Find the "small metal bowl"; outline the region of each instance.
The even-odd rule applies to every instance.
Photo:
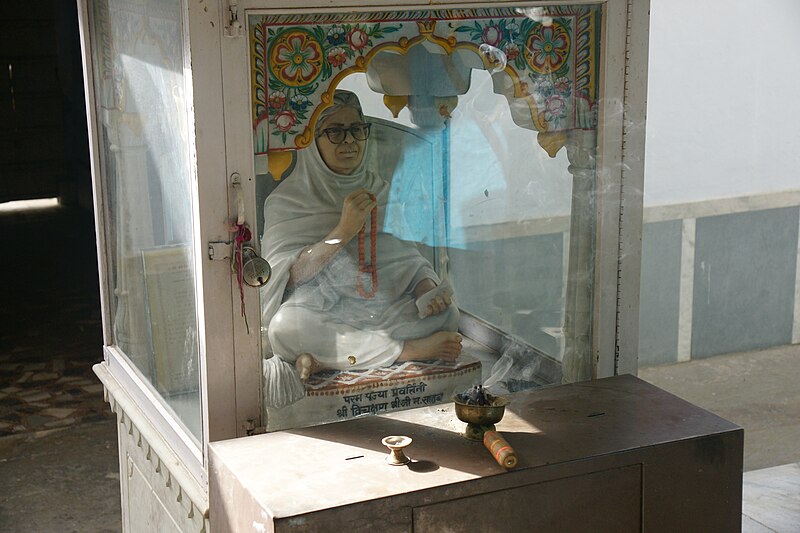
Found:
[[[498,396],[494,397],[493,405],[488,406],[470,405],[461,402],[454,396],[452,399],[455,405],[455,412],[458,419],[469,424],[484,426],[494,425],[502,419],[504,415],[505,406],[509,403],[506,398]]]
[[[412,443],[412,438],[407,436],[394,435],[385,437],[381,441],[383,445],[390,449],[390,453],[385,459],[388,464],[395,466],[401,466],[410,463],[411,461],[404,453],[403,449]]]

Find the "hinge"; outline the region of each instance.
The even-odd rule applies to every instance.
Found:
[[[228,19],[225,34],[228,37],[238,37],[243,35],[243,27],[238,17],[238,0],[228,0]]]
[[[262,426],[260,427],[256,425],[257,419],[252,418],[247,420],[247,422],[242,426],[245,430],[247,436],[256,435],[266,433],[266,428]]]
[[[208,243],[208,256],[210,260],[223,260],[232,258],[231,251],[231,241],[216,241]]]

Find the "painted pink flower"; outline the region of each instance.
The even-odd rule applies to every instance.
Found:
[[[495,25],[488,25],[483,29],[482,36],[482,41],[485,43],[495,47],[501,42],[503,37],[503,33],[500,28]]]
[[[363,48],[367,45],[369,38],[366,32],[360,28],[356,27],[351,30],[347,37],[347,41],[351,48],[355,51],[357,51]]]
[[[269,106],[274,109],[279,109],[285,104],[286,100],[286,95],[281,91],[274,91],[269,97]]]
[[[555,118],[560,118],[565,113],[565,102],[561,95],[553,95],[545,100],[545,119],[549,121]]]
[[[520,50],[518,45],[514,43],[509,43],[504,49],[504,53],[505,53],[508,61],[513,61],[518,57]]]
[[[334,67],[339,67],[345,63],[347,59],[347,56],[344,49],[340,47],[335,47],[328,51],[327,58],[328,62]]]
[[[559,77],[554,83],[554,87],[557,92],[563,95],[569,95],[570,91],[571,84],[569,79],[565,77]]]
[[[278,112],[275,116],[274,122],[279,131],[284,132],[284,133],[290,131],[297,121],[295,115],[291,111],[286,110]]]

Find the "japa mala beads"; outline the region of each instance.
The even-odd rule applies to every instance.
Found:
[[[360,296],[364,298],[373,298],[377,290],[378,284],[377,261],[377,253],[376,249],[377,237],[377,226],[378,218],[377,205],[371,210],[370,217],[370,265],[365,265],[365,227],[362,227],[358,234],[358,250],[359,270],[357,276],[357,291]],[[363,274],[371,274],[371,289],[368,291],[364,289]],[[372,201],[376,201],[376,197],[370,193],[369,196]]]

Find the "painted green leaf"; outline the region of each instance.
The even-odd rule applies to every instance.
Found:
[[[310,95],[314,93],[318,85],[319,84],[313,84],[315,85],[311,85],[304,87],[300,87],[298,90],[299,93],[305,96],[306,96]]]
[[[520,35],[527,37],[528,33],[534,28],[534,22],[528,18],[524,18],[520,24]]]

